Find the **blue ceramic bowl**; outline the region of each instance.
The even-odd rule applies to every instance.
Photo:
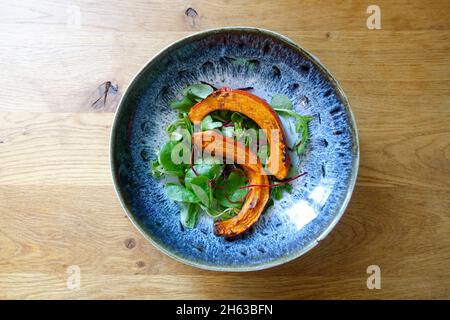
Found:
[[[355,121],[346,96],[336,80],[318,59],[287,38],[271,31],[241,27],[229,27],[201,32],[185,38],[164,49],[146,64],[131,83],[121,99],[114,122],[111,139],[111,168],[116,191],[124,209],[133,223],[150,242],[163,252],[177,260],[200,268],[224,271],[248,271],[272,267],[297,258],[312,248],[331,231],[342,215],[349,201],[356,179],[359,160],[358,140]],[[195,229],[184,229],[179,222],[179,210],[177,204],[166,198],[162,184],[151,177],[149,161],[156,157],[155,151],[168,139],[165,130],[168,124],[175,119],[176,114],[167,104],[186,86],[203,80],[217,87],[226,86],[234,88],[253,87],[253,93],[269,101],[272,95],[280,93],[289,96],[299,114],[312,115],[316,118],[310,122],[311,139],[305,155],[298,165],[301,171],[307,171],[308,175],[295,181],[293,194],[286,195],[265,213],[248,233],[232,241],[213,235],[213,220],[204,214]],[[236,63],[241,57],[252,63]],[[294,139],[294,134],[287,130],[288,139]]]

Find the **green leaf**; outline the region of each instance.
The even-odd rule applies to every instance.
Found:
[[[227,208],[223,209],[223,208],[218,209],[214,208],[209,208],[201,204],[198,205],[208,214],[208,215],[216,220],[225,220],[230,218],[238,214],[240,210],[240,208]]]
[[[183,226],[187,228],[193,228],[196,226],[199,216],[200,211],[200,207],[198,204],[192,203],[188,203],[190,204],[185,204],[181,205],[181,212],[180,219]]]
[[[307,125],[310,121],[314,119],[314,117],[310,116],[305,116],[297,115],[297,125],[296,123],[297,132],[299,132],[299,128],[302,126],[303,126]]]
[[[230,138],[234,138],[235,134],[234,131],[235,131],[233,126],[229,126],[227,127],[223,127],[222,130],[221,129],[223,135]]]
[[[208,177],[204,176],[196,176],[190,180],[190,187],[201,202],[203,204],[208,207],[211,207],[212,201],[212,193],[210,183]]]
[[[155,161],[150,161],[151,171],[151,175],[155,178],[160,178],[163,174],[164,176],[165,172],[162,166],[160,165],[158,160],[153,160]]]
[[[164,175],[179,176],[181,175],[180,172],[176,172],[170,171],[165,170],[163,166],[159,163],[158,159],[157,159],[153,161],[150,161],[151,170],[150,172],[151,176],[152,176],[157,179],[161,178]]]
[[[235,138],[239,141],[243,141],[245,138],[245,131],[243,126],[244,120],[244,116],[237,112],[233,112],[231,116],[231,121],[233,122],[234,126],[234,131],[233,133]]]
[[[193,125],[191,121],[189,119],[188,114],[185,114],[184,119],[183,117],[184,121],[184,124],[181,126],[185,129],[188,130],[188,131],[192,137],[193,131]]]
[[[276,200],[280,200],[284,197],[283,196],[284,191],[291,193],[293,189],[292,185],[291,185],[288,183],[285,184],[273,187],[271,188],[270,197]]]
[[[195,203],[196,203],[200,201],[198,197],[190,190],[186,189],[186,188],[179,184],[173,183],[167,183],[165,186],[165,192],[168,198],[174,201],[182,202]]]
[[[295,149],[297,154],[300,155],[303,153],[306,148],[307,143],[309,140],[309,136],[308,123],[315,118],[311,116],[302,116],[298,114],[292,110],[277,108],[273,109],[282,115],[287,115],[295,118],[296,122],[295,126],[296,132],[300,134],[300,138],[296,142],[294,145],[294,149]]]
[[[299,174],[299,170],[297,166],[291,165],[289,170],[288,173],[287,178],[291,178],[298,175]]]
[[[221,212],[218,214],[217,214],[215,218],[222,221],[227,220],[235,216],[239,213],[240,209],[238,208],[227,208]]]
[[[283,191],[280,187],[272,187],[271,190],[270,195],[271,195],[273,199],[277,200],[281,200],[282,199],[282,195]]]
[[[176,131],[172,132],[170,136],[170,140],[175,141],[181,141],[183,137],[183,136],[180,132]]]
[[[290,116],[295,118],[300,117],[295,111],[287,109],[279,108],[273,108],[277,113],[281,115],[285,115]]]
[[[248,191],[247,189],[239,189],[247,184],[247,178],[242,173],[232,172],[226,178],[219,180],[217,184],[218,188],[216,188],[215,192],[215,196],[219,205],[226,207],[241,207],[244,199]],[[228,201],[231,200],[232,202]]]
[[[272,97],[271,104],[272,108],[277,109],[281,109],[292,110],[292,103],[290,99],[285,95],[281,94],[277,94]]]
[[[302,140],[300,141],[299,141],[295,149],[295,150],[297,154],[297,155],[301,155],[304,151],[306,148],[307,143],[306,140]]]
[[[196,103],[195,100],[192,99],[186,96],[179,100],[174,100],[169,103],[170,107],[176,110],[179,110],[184,112],[188,112],[192,106]]]
[[[245,117],[241,114],[237,112],[233,112],[230,118],[233,123],[234,123],[235,127],[237,127],[242,128]]]
[[[257,153],[259,160],[260,158],[261,163],[266,164],[267,161],[269,157],[269,149],[268,145],[264,144],[266,145],[260,145]]]
[[[250,146],[254,137],[255,139],[257,135],[257,130],[259,129],[258,125],[250,119],[241,114],[237,112],[233,112],[231,115],[231,121],[234,125],[233,132],[229,129],[223,131],[224,135],[235,138],[239,141],[244,143],[245,145]],[[252,131],[246,129],[255,129],[254,134],[252,134]]]
[[[164,170],[168,172],[172,172],[176,175],[181,176],[184,174],[184,169],[187,165],[183,163],[178,164],[173,162],[172,156],[172,152],[175,147],[179,144],[183,143],[184,142],[172,141],[174,140],[169,140],[161,149],[159,153],[158,160]]]
[[[289,183],[286,183],[284,186],[284,190],[290,194],[291,194],[293,190],[293,186]]]
[[[168,126],[166,129],[167,133],[169,133],[169,134],[175,131],[178,127],[184,123],[184,119],[181,118],[174,121],[170,124]]]
[[[304,151],[309,140],[309,133],[308,124],[313,118],[309,116],[298,116],[297,119],[295,127],[298,134],[299,132],[300,134],[300,138],[295,144],[296,154],[301,155]]]
[[[220,122],[214,122],[211,116],[209,115],[208,114],[201,122],[201,129],[202,131],[215,129],[216,128],[222,127],[223,124]]]
[[[211,86],[204,84],[194,84],[187,87],[183,90],[183,95],[188,98],[190,99],[198,102],[204,99],[210,94],[213,92],[213,88]]]
[[[187,130],[192,136],[192,124],[189,119],[187,113],[182,112],[178,115],[181,116],[170,124],[168,126],[166,130],[169,135],[178,129],[181,128]]]
[[[218,178],[222,173],[223,169],[223,165],[217,164],[212,164],[205,162],[203,163],[194,165],[193,167],[199,176],[204,176],[211,180],[214,180]],[[196,177],[196,175],[192,169],[193,168],[189,168],[186,173],[185,178],[185,186],[190,189],[190,184],[192,179]]]

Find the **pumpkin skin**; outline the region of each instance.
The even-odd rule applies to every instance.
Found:
[[[267,130],[267,135],[270,151],[270,155],[267,162],[267,167],[270,173],[274,175],[279,181],[287,177],[291,163],[288,151],[285,134],[280,120],[276,112],[262,99],[246,91],[227,88],[222,88],[213,92],[209,96],[192,107],[189,113],[189,118],[194,124],[199,122],[211,112],[219,110],[228,110],[241,113],[251,119],[262,129]],[[278,130],[278,137],[274,137],[276,143],[272,143],[272,130]]]
[[[226,159],[236,162],[238,158],[245,154],[245,160],[240,166],[248,179],[250,185],[264,185],[250,188],[240,211],[235,217],[222,221],[216,221],[214,224],[214,233],[219,236],[230,238],[241,234],[248,230],[258,220],[266,205],[269,199],[270,192],[268,176],[261,173],[265,171],[258,158],[256,163],[248,161],[255,154],[251,155],[252,151],[241,143],[234,140],[214,131],[206,131],[202,132],[198,132],[193,135],[194,148],[198,150],[212,149],[216,150],[221,150]],[[233,153],[225,151],[234,149]]]

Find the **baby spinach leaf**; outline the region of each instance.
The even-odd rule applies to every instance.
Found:
[[[192,191],[187,189],[181,185],[180,184],[172,183],[167,183],[165,186],[165,192],[168,198],[174,201],[182,202],[195,203],[199,202],[200,201],[198,197]]]
[[[170,134],[170,140],[174,141],[178,141],[182,140],[183,136],[179,131],[175,131]]]
[[[295,111],[287,109],[279,108],[272,108],[280,115],[285,115],[290,116],[296,118],[300,116]]]
[[[289,183],[285,183],[287,184],[284,184],[284,190],[290,194],[291,194],[293,190],[293,186]]]
[[[230,219],[238,214],[240,210],[239,208],[226,208],[226,209],[217,214],[215,218],[217,219],[215,220],[221,220],[221,221]]]
[[[159,153],[158,157],[158,161],[165,171],[174,173],[175,175],[182,176],[184,173],[185,164],[181,163],[180,164],[174,163],[174,159],[172,157],[172,152],[175,147],[179,144],[184,142],[172,141],[174,140],[169,140],[162,148]]]
[[[184,119],[181,118],[174,121],[170,124],[168,126],[166,129],[167,133],[169,133],[169,134],[175,131],[178,127],[179,126],[184,124]]]
[[[244,116],[237,112],[233,112],[231,116],[231,121],[232,121],[234,125],[234,129],[233,133],[235,138],[239,141],[245,141],[245,132],[243,122],[244,124]]]
[[[180,205],[181,213],[180,219],[183,226],[187,228],[193,228],[196,226],[199,216],[200,210],[200,206],[197,204],[193,203],[190,203],[186,204]]]
[[[282,195],[283,191],[280,187],[272,187],[270,191],[270,195],[273,199],[277,200],[281,200],[282,199]]]
[[[291,178],[298,175],[300,172],[299,173],[299,168],[297,166],[293,165],[292,164],[288,172],[287,178]]]
[[[290,99],[285,95],[281,94],[277,94],[272,97],[271,104],[272,108],[277,109],[281,109],[292,110],[292,103]]]
[[[306,147],[309,138],[308,123],[314,118],[311,116],[302,116],[298,114],[292,110],[277,108],[273,108],[281,115],[285,115],[293,117],[297,120],[295,126],[296,132],[300,134],[300,138],[296,142],[293,147],[298,155],[301,155],[304,151]]]
[[[219,208],[207,207],[199,203],[199,205],[208,215],[216,220],[225,220],[230,218],[238,214],[240,210],[240,208],[222,208],[224,207]]]
[[[157,179],[161,178],[164,175],[178,176],[178,177],[182,176],[180,172],[170,171],[167,170],[160,164],[158,159],[154,160],[149,161],[151,169],[150,174],[152,176]]]
[[[151,170],[150,174],[155,178],[159,178],[163,176],[166,172],[157,159],[156,160],[150,161]]]
[[[190,180],[190,187],[201,202],[203,204],[208,207],[211,207],[212,201],[212,193],[210,183],[208,177],[204,176],[196,176]]]
[[[170,124],[168,126],[166,130],[168,134],[170,134],[177,130],[179,128],[181,128],[187,130],[192,136],[192,124],[188,118],[188,114],[183,112],[184,113],[181,113],[179,118],[174,121]]]
[[[206,163],[197,164],[193,166],[195,170],[199,176],[204,176],[212,180],[217,179],[221,174],[223,170],[223,165],[211,163],[213,164]],[[193,168],[189,168],[186,173],[185,178],[185,183],[186,187],[190,188],[190,184],[192,179],[196,177],[196,175],[192,169]]]
[[[257,153],[258,157],[261,162],[261,163],[266,164],[267,161],[269,157],[269,150],[268,145],[264,144],[266,145],[260,145]]]
[[[231,115],[230,119],[234,124],[235,128],[239,128],[241,129],[243,128],[243,124],[245,117],[241,114],[237,112],[233,112]]]
[[[242,173],[232,172],[226,178],[219,180],[217,184],[218,188],[216,188],[215,192],[215,196],[219,205],[226,207],[241,207],[244,199],[248,191],[247,189],[239,189],[247,184],[247,179]]]
[[[226,126],[228,127],[223,127],[222,130],[221,129],[223,135],[230,138],[234,138],[235,133],[233,132],[235,131],[233,126]]]
[[[308,124],[313,118],[314,117],[306,116],[299,116],[298,118],[297,116],[297,121],[295,127],[297,132],[300,133],[300,138],[295,144],[295,148],[296,152],[298,155],[302,154],[305,149],[309,139],[309,133]]]
[[[183,95],[188,98],[197,102],[198,102],[204,99],[210,94],[213,92],[213,88],[210,86],[206,84],[194,84],[187,87],[183,90]]]
[[[312,116],[301,116],[299,115],[295,118],[297,118],[296,126],[296,130],[297,132],[301,132],[302,128],[304,128],[310,121],[314,119]]]
[[[231,137],[235,137],[239,141],[243,143],[247,146],[249,146],[252,144],[253,140],[257,138],[257,131],[259,128],[257,124],[250,119],[243,115],[237,112],[233,112],[230,117],[233,124],[233,132],[229,129],[225,130],[224,135]],[[248,129],[256,129],[254,130],[246,130]],[[233,133],[233,136],[230,135]]]
[[[271,188],[270,194],[271,198],[275,199],[276,200],[281,200],[283,196],[283,192],[285,191],[289,193],[291,193],[293,189],[292,185],[291,185],[288,183],[285,184],[277,186]]]
[[[201,122],[201,129],[202,131],[215,129],[216,128],[222,127],[222,123],[213,121],[212,117],[209,115],[208,114]]]
[[[179,110],[184,112],[188,112],[192,106],[196,103],[196,101],[186,96],[184,96],[184,97],[178,100],[174,100],[169,103],[170,107],[176,110]]]

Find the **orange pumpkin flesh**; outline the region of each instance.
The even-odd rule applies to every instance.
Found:
[[[211,94],[206,98],[192,107],[189,113],[189,119],[194,123],[199,123],[205,116],[214,111],[219,110],[228,110],[241,113],[251,119],[262,129],[267,130],[267,135],[270,151],[270,155],[267,164],[268,171],[280,180],[287,178],[291,162],[287,148],[286,140],[279,117],[275,111],[262,99],[248,92],[241,90],[234,90],[227,88],[221,88]],[[278,130],[278,139],[272,144],[272,130]]]
[[[238,142],[233,139],[226,137],[214,131],[195,132],[193,139],[195,147],[201,150],[207,149],[216,151],[216,156],[218,150],[229,160],[236,162],[239,157],[245,156],[246,161],[240,165],[248,179],[250,185],[263,185],[268,186],[269,183],[268,176],[261,174],[264,170],[262,164],[258,159],[256,163],[248,161],[254,155],[249,148],[245,147],[242,143]],[[269,187],[254,187],[249,189],[241,210],[235,217],[222,221],[216,221],[214,225],[214,233],[219,236],[229,237],[233,237],[243,233],[249,229],[259,218],[269,198]],[[234,152],[228,152],[225,150],[234,150]]]

